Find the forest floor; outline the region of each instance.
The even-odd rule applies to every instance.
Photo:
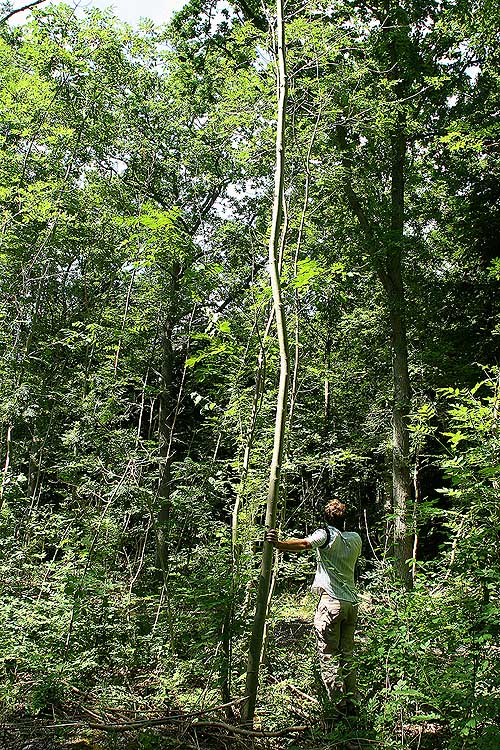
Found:
[[[344,719],[327,728],[322,718],[325,707],[312,624],[314,600],[310,595],[292,596],[285,592],[276,596],[270,617],[253,731],[240,725],[238,716],[242,698],[221,706],[220,668],[211,649],[201,652],[198,630],[192,632],[193,652],[188,652],[185,642],[182,657],[164,649],[154,662],[154,650],[139,650],[142,660],[134,665],[128,658],[104,660],[84,673],[76,660],[55,675],[43,668],[10,659],[0,693],[0,750],[248,750],[475,750],[498,750],[500,733],[497,717],[497,701],[481,671],[476,694],[486,716],[472,726],[470,708],[462,695],[474,654],[480,668],[498,665],[498,653],[486,638],[479,651],[457,637],[456,628],[465,618],[451,618],[457,607],[456,602],[432,609],[433,600],[424,590],[388,602],[380,596],[381,605],[377,611],[364,594],[357,643],[358,683],[363,699],[358,717]],[[235,639],[234,668],[230,687],[231,695],[242,695],[246,638]],[[436,611],[436,623],[427,613]],[[445,613],[450,627],[442,626]]]
[[[0,725],[0,749],[5,750],[248,750],[366,750],[390,746],[377,739],[366,716],[343,720],[329,727],[312,715],[304,725],[278,732],[250,731],[219,716],[180,719],[178,713],[161,717],[110,715],[98,714],[85,708],[87,716],[75,714],[71,715],[60,706],[57,712],[36,718],[19,715]],[[424,723],[419,725],[399,726],[390,745],[425,750],[438,750],[445,739],[446,729],[437,723]]]
[[[63,692],[37,712],[20,702],[9,713],[5,712],[0,727],[0,750],[247,750],[369,750],[379,748],[408,748],[412,750],[437,750],[447,744],[448,728],[436,722],[409,723],[402,718],[394,720],[392,733],[388,732],[382,741],[371,705],[361,705],[359,717],[347,718],[327,727],[322,719],[321,695],[316,656],[311,628],[310,602],[307,598],[290,610],[283,603],[270,631],[269,646],[269,663],[263,671],[259,703],[252,732],[238,724],[239,701],[235,700],[230,708],[217,705],[218,690],[207,683],[200,695],[189,678],[175,698],[175,691],[162,695],[157,678],[151,673],[116,675],[114,688],[94,685],[80,688],[63,680]],[[22,680],[29,686],[29,678]]]

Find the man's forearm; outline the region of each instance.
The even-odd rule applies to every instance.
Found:
[[[310,548],[311,546],[310,542],[307,539],[292,538],[281,541],[274,542],[274,546],[278,549],[282,551],[297,552],[305,550]]]

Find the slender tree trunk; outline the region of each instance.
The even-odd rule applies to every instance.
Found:
[[[493,416],[491,430],[493,434],[497,433],[498,429],[498,420],[500,405],[500,371],[496,378],[494,385],[494,393]],[[496,479],[492,480],[492,485],[495,490],[498,490],[500,487],[500,482]]]
[[[242,501],[244,495],[250,464],[250,460],[259,409],[264,389],[266,364],[265,343],[270,331],[272,323],[274,319],[274,308],[269,314],[265,330],[261,339],[261,343],[258,355],[251,415],[246,437],[241,471],[239,488],[233,508],[231,524],[232,526],[232,543],[233,565],[236,564],[238,540],[238,519]]]
[[[393,505],[392,457],[392,451],[387,450],[384,455],[384,463],[383,474],[381,480],[381,502],[379,508],[385,521],[384,536],[384,546],[383,559],[385,563],[387,556],[393,557],[393,548],[394,538],[392,517]]]
[[[278,72],[277,76],[278,94],[278,113],[276,139],[276,152],[275,181],[271,233],[269,243],[269,262],[280,355],[280,372],[273,451],[270,473],[265,523],[267,529],[275,526],[281,464],[283,452],[289,373],[289,356],[286,323],[282,298],[277,256],[282,216],[282,206],[284,174],[285,118],[287,95],[287,83],[284,30],[283,5],[282,0],[277,1],[277,26],[276,31]],[[264,626],[267,613],[269,592],[272,568],[273,546],[265,540],[263,551],[256,606],[248,657],[245,693],[247,699],[243,708],[243,721],[253,723],[256,702]]]
[[[411,400],[411,392],[408,368],[408,351],[405,312],[405,299],[402,270],[404,215],[404,168],[406,152],[405,123],[401,115],[392,134],[391,151],[391,221],[387,236],[386,247],[381,247],[373,224],[366,214],[359,198],[352,186],[351,171],[352,164],[348,147],[345,128],[337,126],[337,136],[348,181],[343,185],[351,208],[358,220],[371,249],[374,266],[385,291],[390,320],[393,380],[393,397],[392,418],[393,426],[392,487],[394,522],[394,552],[397,572],[406,588],[411,589],[412,585],[411,571],[406,561],[412,557],[412,540],[408,530],[408,516],[412,493],[412,481],[409,457],[409,432],[407,424]]]
[[[13,425],[9,424],[7,428],[5,458],[2,474],[0,488],[0,508],[2,507],[4,500],[4,489],[6,482],[7,477],[10,463],[11,453],[12,435]]]
[[[159,445],[160,473],[158,489],[157,542],[157,548],[158,566],[165,572],[168,566],[168,528],[170,517],[171,469],[173,456],[172,447],[172,437],[174,410],[174,400],[172,388],[174,365],[174,353],[172,340],[180,269],[175,263],[172,272],[171,298],[169,308],[163,323],[161,338],[161,390],[159,404]]]
[[[311,154],[322,113],[321,108],[317,115],[315,126],[310,141],[305,162],[305,174],[304,196],[293,263],[293,274],[297,277],[298,269],[298,264],[300,256],[305,225],[305,220],[308,207],[311,179],[311,171],[310,166]],[[288,424],[290,429],[293,423],[294,415],[298,394],[298,382],[300,351],[299,326],[300,308],[299,291],[295,288],[294,293],[294,310],[295,314],[294,329],[294,342],[293,369],[290,392],[290,404]],[[286,239],[286,229],[282,234],[283,245]]]
[[[418,508],[420,501],[420,477],[419,473],[420,465],[420,457],[418,451],[415,457],[413,480],[414,499],[413,506],[413,513],[412,522],[413,532],[412,555],[413,562],[412,567],[412,581],[414,584],[416,577],[416,563],[419,543],[418,514]]]
[[[124,334],[127,317],[131,299],[132,291],[135,279],[136,272],[136,268],[134,266],[129,284],[126,297],[125,306],[120,334],[115,356],[114,365],[114,375],[116,379],[120,352],[121,348]]]
[[[238,539],[239,527],[239,515],[245,492],[257,420],[265,385],[266,358],[265,349],[265,344],[274,320],[274,307],[269,314],[264,334],[260,339],[260,346],[257,362],[255,382],[250,420],[246,434],[239,486],[232,511],[231,526],[231,584],[223,622],[221,639],[223,652],[223,658],[221,668],[221,696],[224,703],[229,703],[231,699],[231,667],[232,645],[232,627],[234,616],[235,602],[239,589],[239,581],[241,546]],[[234,712],[232,706],[227,706],[226,713],[229,719],[234,719]]]
[[[171,464],[172,457],[169,453],[172,406],[172,386],[173,364],[172,331],[171,321],[167,320],[165,324],[162,335],[162,343],[161,390],[159,416],[159,442],[160,474],[158,492],[159,509],[158,514],[158,554],[161,566],[164,567],[167,553],[167,535],[166,526],[168,525],[170,508]]]
[[[331,365],[331,345],[332,343],[330,334],[328,332],[325,347],[325,365],[326,371],[324,383],[324,429],[326,433],[329,429],[330,423],[331,401],[329,373]]]
[[[37,439],[35,433],[32,438],[31,445],[28,452],[28,466],[27,489],[28,495],[31,499],[35,497],[37,488]]]
[[[168,585],[169,573],[169,534],[170,518],[171,468],[173,456],[171,451],[173,408],[173,398],[172,387],[174,364],[174,354],[172,342],[173,326],[173,312],[175,308],[175,299],[173,295],[167,316],[164,321],[161,336],[161,390],[159,400],[159,407],[158,424],[160,471],[158,489],[158,510],[156,518],[156,565],[162,577],[162,584],[158,608],[153,630],[156,626],[161,607],[165,600],[167,615],[170,646],[174,649],[174,633],[172,612]],[[174,276],[173,287],[176,282]]]

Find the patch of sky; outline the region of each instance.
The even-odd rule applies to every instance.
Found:
[[[142,19],[149,19],[158,25],[168,22],[174,12],[179,10],[185,5],[185,0],[143,0],[139,3],[135,0],[87,0],[89,1],[68,3],[74,10],[76,15],[82,16],[86,10],[94,8],[111,9],[117,18],[137,27]],[[27,10],[14,15],[10,21],[11,25],[19,25],[25,23],[31,15],[31,11]],[[13,10],[26,6],[26,0],[17,0],[13,4]]]
[[[272,61],[272,57],[269,51],[257,45],[256,52],[256,56],[253,65],[257,71],[261,71],[266,69]]]

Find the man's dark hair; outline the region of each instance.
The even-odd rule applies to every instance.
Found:
[[[326,505],[323,512],[326,522],[333,525],[338,521],[343,519],[345,515],[346,505],[338,499],[333,497]]]

